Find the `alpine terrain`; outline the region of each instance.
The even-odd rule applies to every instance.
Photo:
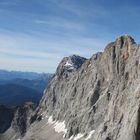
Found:
[[[0,140],[140,140],[140,45],[136,44],[133,38],[127,35],[119,37],[114,41],[108,44],[105,48],[103,52],[99,52],[95,54],[89,59],[84,58],[76,55],[64,58],[59,65],[53,77],[45,91],[43,96],[37,108],[35,109],[34,105],[30,103],[24,105],[18,108],[13,119],[10,128],[0,136]]]

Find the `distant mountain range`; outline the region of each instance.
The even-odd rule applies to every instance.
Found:
[[[45,77],[44,78],[50,77],[51,74],[47,73],[42,73],[28,72],[14,71],[0,70],[0,80],[8,80],[19,79],[17,78],[32,80],[37,79],[43,77],[41,78]]]
[[[25,103],[26,102],[31,101],[37,104],[42,96],[43,94],[43,92],[52,76],[52,74],[47,74],[43,73],[41,74],[29,72],[22,72],[10,71],[0,70],[0,104],[3,105],[10,107],[13,106],[17,106]]]

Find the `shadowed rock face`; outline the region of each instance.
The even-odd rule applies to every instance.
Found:
[[[20,134],[18,135],[24,136],[25,132],[26,134],[27,129],[29,126],[29,120],[30,116],[33,112],[35,109],[35,105],[33,103],[29,102],[27,103],[25,103],[24,106],[18,107],[17,111],[15,113],[14,118],[12,122],[11,127],[16,131],[14,132],[18,132]]]
[[[139,110],[140,104],[140,46],[136,44],[133,38],[129,36],[125,35],[118,38],[113,42],[107,45],[103,53],[94,54],[91,58],[87,60],[83,58],[76,56],[76,61],[69,57],[63,59],[59,65],[53,78],[50,82],[39,105],[36,110],[32,115],[30,121],[33,123],[30,128],[30,136],[28,131],[26,135],[23,139],[29,139],[31,134],[38,138],[38,140],[43,140],[40,138],[43,134],[44,136],[43,127],[45,130],[45,126],[42,127],[42,131],[37,132],[38,124],[42,125],[43,121],[45,121],[46,116],[52,116],[53,120],[60,121],[65,121],[67,132],[65,138],[66,139],[70,138],[71,136],[75,137],[79,132],[85,136],[95,129],[95,132],[91,134],[91,139],[98,140],[138,140],[140,137],[140,118]],[[49,136],[48,140],[52,140]],[[50,131],[47,128],[46,132]],[[80,64],[77,63],[80,61]],[[82,140],[86,138],[80,139]]]
[[[13,117],[10,123],[9,127],[7,127],[8,130],[2,135],[0,135],[0,140],[15,140],[21,137],[23,137],[27,130],[30,124],[30,117],[33,112],[35,109],[35,105],[31,102],[27,102],[22,106],[17,107],[17,108],[13,114]]]

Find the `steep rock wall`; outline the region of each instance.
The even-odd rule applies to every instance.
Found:
[[[65,121],[67,130],[66,138],[73,136],[75,136],[79,133],[85,134],[91,132],[89,131],[95,130],[95,133],[92,135],[93,139],[100,140],[123,140],[133,140],[138,139],[139,131],[139,125],[137,127],[137,122],[140,123],[137,120],[137,116],[139,116],[140,94],[139,95],[140,89],[140,63],[140,47],[135,42],[133,38],[129,36],[121,36],[111,43],[107,45],[103,53],[98,53],[92,56],[91,59],[85,61],[82,67],[73,72],[69,71],[67,76],[63,76],[62,68],[65,64],[67,62],[63,60],[58,67],[56,73],[54,77],[50,83],[42,99],[38,108],[38,115],[41,116],[45,111],[48,116],[53,116],[53,120]]]

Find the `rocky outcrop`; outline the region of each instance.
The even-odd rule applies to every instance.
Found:
[[[73,56],[63,58],[63,59],[60,63],[56,71],[55,77],[56,76],[55,78],[67,78],[69,74],[73,72],[78,70],[81,66],[87,59],[79,56],[77,55],[71,55]]]
[[[50,82],[39,105],[36,110],[31,116],[30,123],[32,123],[30,127],[27,132],[23,138],[23,140],[31,139],[44,140],[42,139],[50,140],[64,140],[62,139],[71,140],[139,140],[140,138],[140,78],[140,46],[136,44],[133,38],[127,35],[118,38],[113,42],[109,43],[106,47],[103,53],[99,53],[95,54],[88,60],[80,57],[75,56],[68,57],[63,59],[59,65],[53,78]],[[54,134],[50,135],[49,132],[52,132],[53,127],[57,133],[61,133],[65,134],[64,137],[57,139]],[[71,59],[74,57],[75,60]]]
[[[19,132],[19,135],[24,136],[25,132],[26,134],[27,128],[28,128],[30,123],[29,124],[31,114],[32,114],[35,109],[35,105],[31,102],[27,102],[29,103],[25,103],[25,105],[18,108],[14,116],[14,118],[12,122],[11,127],[17,132]]]
[[[17,108],[14,115],[13,119],[11,123],[11,127],[2,135],[1,135],[0,139],[3,140],[11,140],[11,139],[15,140],[21,137],[23,137],[27,130],[30,124],[30,119],[31,115],[35,109],[35,105],[32,102],[28,102],[26,103],[22,106],[18,107]]]

